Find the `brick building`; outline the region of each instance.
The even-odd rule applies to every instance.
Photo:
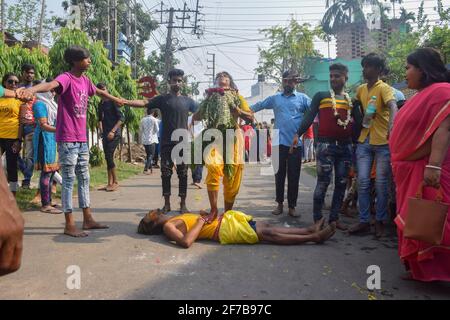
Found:
[[[369,30],[366,24],[362,23],[352,23],[345,26],[336,34],[336,51],[337,57],[349,60],[363,57],[365,55],[373,51],[377,51],[386,47],[390,35],[393,32],[406,30],[406,26],[399,20],[390,20],[383,23],[380,30]]]

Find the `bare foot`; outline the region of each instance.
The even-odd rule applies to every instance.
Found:
[[[170,205],[165,204],[163,208],[161,210],[164,214],[170,212],[171,210],[171,209]]]
[[[334,226],[332,225],[328,225],[327,227],[317,233],[317,241],[314,242],[319,243],[321,243],[320,244],[331,238],[335,233],[336,230]]]
[[[180,204],[180,212],[183,213],[189,212],[189,209],[187,208],[185,204]]]
[[[192,184],[198,188],[198,189],[202,189],[202,185],[201,187],[200,183],[194,183]]]
[[[91,221],[84,221],[83,224],[83,230],[98,229],[108,229],[109,227],[110,226],[100,224],[98,223],[94,220],[89,220]]]
[[[325,222],[325,217],[323,217],[319,220],[313,225],[307,228],[310,233],[314,233],[318,232],[322,230]]]
[[[218,210],[216,209],[211,209],[210,213],[206,216],[205,220],[209,223],[213,221],[217,218],[218,212]]]
[[[79,230],[74,226],[67,227],[67,225],[64,230],[64,234],[69,236],[78,238],[83,237],[87,237],[88,235],[88,234],[80,230]]]
[[[117,183],[115,183],[106,187],[106,191],[111,192],[117,191],[119,187],[119,184]]]

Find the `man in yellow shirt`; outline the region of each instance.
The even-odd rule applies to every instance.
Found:
[[[393,120],[397,111],[396,100],[392,88],[380,79],[386,67],[386,63],[384,58],[374,53],[370,53],[362,59],[361,64],[363,68],[363,75],[367,83],[358,87],[356,95],[356,99],[360,101],[365,114],[372,96],[376,96],[376,111],[369,127],[362,129],[358,142],[356,153],[358,173],[358,197],[360,216],[359,214],[360,222],[349,228],[349,233],[357,233],[370,231],[370,177],[374,159],[376,163],[376,183],[375,181],[377,199],[376,206],[376,222],[375,226],[376,232],[375,234],[378,238],[384,235],[384,223],[387,218],[387,208],[389,180],[391,175],[390,153],[388,143],[388,136],[393,124]]]

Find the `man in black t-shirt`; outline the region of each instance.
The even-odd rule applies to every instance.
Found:
[[[172,150],[179,141],[173,141],[172,136],[173,132],[178,129],[188,129],[188,118],[189,112],[193,113],[197,111],[198,105],[195,101],[188,97],[181,95],[181,90],[184,80],[183,81],[184,72],[179,69],[172,69],[168,75],[168,80],[170,87],[170,93],[158,96],[149,101],[145,100],[139,100],[127,101],[126,104],[133,107],[145,107],[149,109],[160,109],[162,116],[162,130],[160,143],[161,157],[161,173],[163,192],[165,203],[162,211],[167,212],[171,210],[170,202],[172,169],[175,163],[171,156]],[[188,212],[185,201],[187,193],[187,173],[188,169],[186,164],[182,162],[176,164],[179,181],[179,195],[181,199],[180,207],[180,211],[184,212]]]
[[[103,148],[107,164],[108,178],[108,184],[105,189],[107,191],[116,191],[119,186],[115,169],[114,157],[114,153],[121,139],[121,126],[125,119],[123,114],[117,105],[112,101],[103,98],[98,107],[98,115],[99,127],[102,138]],[[98,89],[107,91],[106,85],[103,82],[96,85]]]

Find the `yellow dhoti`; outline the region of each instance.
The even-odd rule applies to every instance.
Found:
[[[243,138],[239,129],[234,145],[232,159],[225,159],[232,167],[233,175],[229,177],[224,173],[225,163],[222,150],[218,148],[212,147],[205,159],[205,165],[208,171],[206,179],[207,189],[209,191],[219,191],[220,187],[220,178],[223,177],[224,197],[225,202],[230,203],[234,203],[236,197],[239,191],[241,183],[244,165],[243,162]]]

